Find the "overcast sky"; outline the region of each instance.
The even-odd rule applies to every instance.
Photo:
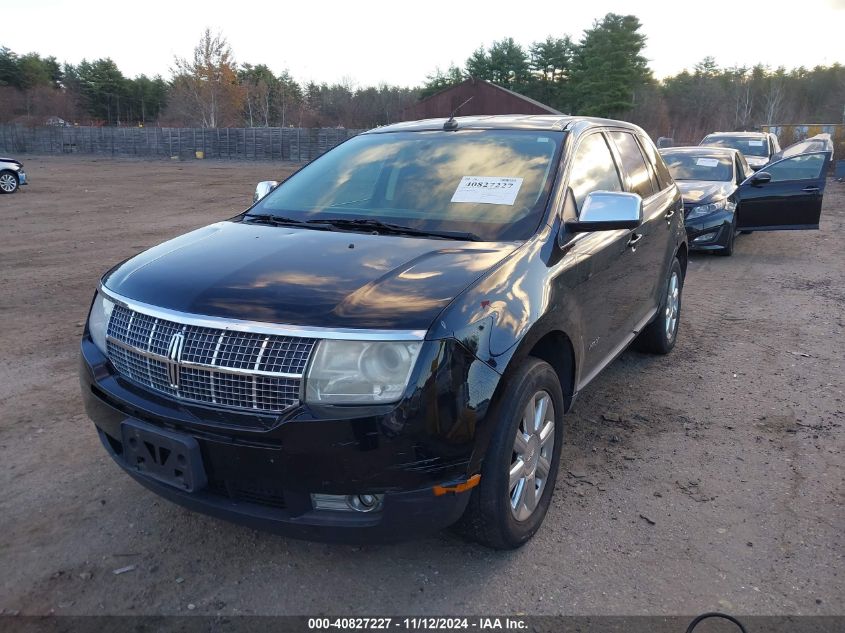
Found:
[[[802,0],[798,2],[750,2],[742,0],[643,1],[631,2],[600,0],[581,2],[554,0],[416,1],[325,0],[288,2],[147,0],[133,5],[106,0],[25,0],[8,7],[0,24],[0,44],[20,54],[33,51],[76,64],[83,58],[111,57],[127,76],[161,74],[168,78],[174,55],[189,56],[206,26],[227,36],[238,62],[264,63],[277,73],[287,68],[298,81],[335,82],[346,78],[356,85],[389,84],[418,85],[438,66],[461,65],[476,47],[510,36],[525,47],[549,35],[578,37],[593,21],[608,12],[631,13],[639,16],[648,39],[645,54],[658,78],[676,73],[711,54],[723,66],[763,63],[774,67],[845,63],[845,0]]]

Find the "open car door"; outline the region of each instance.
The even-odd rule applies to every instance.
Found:
[[[793,155],[770,163],[744,181],[739,188],[739,202],[737,208],[737,229],[753,231],[801,229],[818,229],[827,172],[832,156],[832,151],[825,150]]]

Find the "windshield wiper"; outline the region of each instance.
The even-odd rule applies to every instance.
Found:
[[[242,219],[254,223],[260,223],[269,224],[275,226],[295,226],[318,230],[329,230],[329,227],[316,225],[307,221],[270,214],[245,214]]]
[[[313,224],[321,224],[354,230],[359,229],[369,229],[377,233],[423,236],[468,241],[486,241],[475,233],[465,232],[441,231],[421,229],[385,222],[375,219],[357,218],[353,219],[341,218],[330,218],[328,219],[314,219],[306,222]]]

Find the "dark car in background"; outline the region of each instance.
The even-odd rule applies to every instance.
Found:
[[[770,162],[773,156],[777,154],[781,149],[776,135],[768,132],[716,132],[707,135],[700,143],[701,146],[709,146],[735,149],[742,152],[751,168],[756,171]]]
[[[831,144],[792,145],[783,152],[784,156],[756,172],[750,169],[741,153],[736,150],[702,146],[670,148],[659,150],[684,197],[685,223],[691,249],[710,250],[726,255],[733,253],[736,231],[746,232],[791,229],[818,229],[828,168],[832,157]]]
[[[23,168],[22,162],[11,158],[4,158],[0,157],[0,194],[8,194],[17,192],[20,186],[27,184],[26,174]]]
[[[681,191],[684,203],[685,227],[691,249],[714,251],[725,256],[732,256],[737,230],[737,218],[736,209],[739,202],[740,185],[754,173],[741,152],[734,149],[711,147],[680,147],[659,150],[673,178]]]
[[[580,391],[632,343],[651,353],[668,354],[677,339],[687,250],[680,193],[653,144],[639,127],[617,121],[559,116],[514,116],[418,121],[379,128],[352,138],[301,169],[240,215],[178,237],[127,260],[105,274],[94,298],[81,344],[81,384],[87,411],[108,454],[137,481],[168,499],[202,512],[303,538],[352,541],[404,540],[455,524],[468,536],[497,549],[521,546],[537,531],[548,508],[558,471],[566,412]]]

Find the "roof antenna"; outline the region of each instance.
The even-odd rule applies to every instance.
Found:
[[[473,99],[473,96],[470,97],[454,109],[451,113],[447,121],[444,123],[443,128],[444,131],[453,131],[458,129],[458,124],[454,117],[457,112]]]

